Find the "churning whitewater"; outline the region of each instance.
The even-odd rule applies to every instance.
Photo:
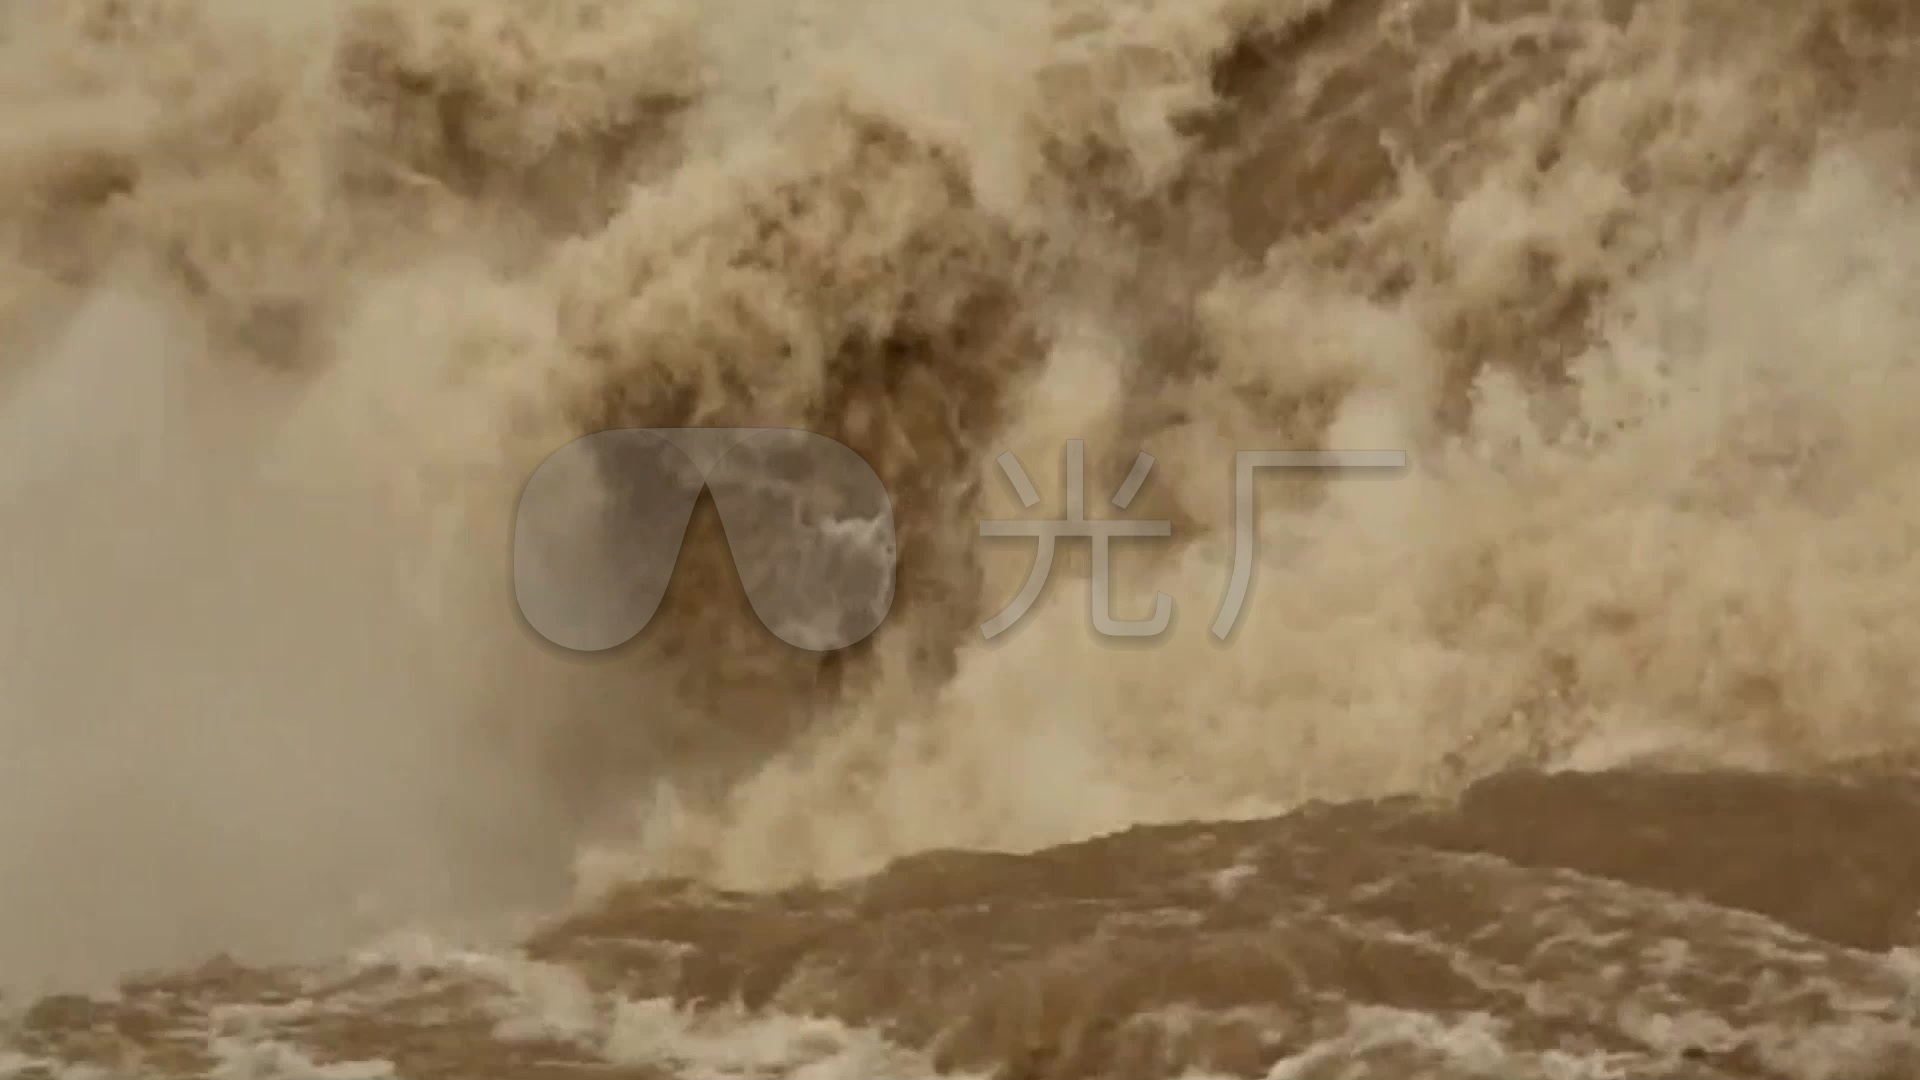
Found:
[[[772,1080],[1335,1080],[1903,1080],[1920,1074],[1920,443],[1920,6],[1898,0],[732,0],[0,0],[0,1075],[38,1080]],[[512,575],[517,500],[539,464],[580,437],[619,428],[800,428],[857,451],[891,500],[896,574],[885,622],[852,648],[808,652],[769,632],[749,599],[783,584],[774,536],[856,543],[803,506],[762,534],[702,502],[653,621],[622,649],[569,654],[528,628]],[[1070,538],[1023,618],[991,633],[1034,569],[1035,542],[981,537],[981,521],[1065,518],[1075,440],[1091,518],[1167,522],[1167,535],[1115,542],[1108,567]],[[659,523],[607,462],[543,520],[560,547]],[[1402,450],[1400,473],[1265,472],[1249,519],[1235,515],[1238,452]],[[1232,633],[1212,634],[1248,523],[1259,561]],[[1171,618],[1149,639],[1096,633],[1089,594],[1104,580],[1114,619]]]

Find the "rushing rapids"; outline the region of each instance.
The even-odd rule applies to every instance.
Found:
[[[1888,1080],[1920,1074],[1920,731],[1912,656],[1920,644],[1920,203],[1920,8],[1893,0],[928,0],[627,0],[0,0],[0,597],[0,1074],[55,1080],[640,1077],[1645,1077]],[[630,647],[567,657],[527,632],[509,578],[515,504],[537,464],[577,437],[618,427],[800,427],[858,451],[892,501],[897,589],[880,630],[845,651],[796,650],[754,617],[772,546],[702,504],[656,618]],[[1118,642],[1088,626],[1088,545],[1063,540],[1046,589],[1006,634],[982,634],[1027,581],[1034,545],[982,541],[981,520],[1062,517],[1068,441],[1084,441],[1092,516],[1167,522],[1167,537],[1119,544],[1106,573],[1118,619],[1174,605],[1166,633]],[[1236,452],[1402,449],[1410,466],[1392,479],[1262,477],[1256,507],[1235,509]],[[1240,620],[1223,642],[1208,632],[1232,577],[1239,511],[1251,515],[1260,561]],[[582,536],[618,492],[581,491]]]
[[[1859,769],[1794,779],[1739,772],[1511,774],[1480,782],[1447,808],[1407,799],[1311,806],[1279,819],[1143,827],[1026,856],[930,851],[848,884],[749,896],[679,880],[630,886],[530,936],[523,950],[479,954],[398,938],[341,965],[306,970],[247,968],[224,959],[195,970],[129,982],[116,998],[46,997],[16,1020],[17,1065],[49,1075],[299,1075],[347,1078],[986,1075],[1017,1077],[1204,1076],[1666,1077],[1896,1080],[1920,1067],[1920,872],[1909,843],[1920,822],[1920,784],[1909,773]]]

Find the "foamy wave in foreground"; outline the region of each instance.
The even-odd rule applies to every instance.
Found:
[[[0,522],[12,556],[0,569],[0,982],[29,994],[234,953],[253,963],[323,958],[409,924],[512,941],[525,912],[599,911],[640,880],[758,891],[846,882],[931,850],[997,850],[1038,876],[1061,846],[1146,823],[1263,821],[1318,801],[1450,796],[1521,769],[1755,768],[1793,787],[1836,762],[1914,754],[1920,483],[1909,413],[1920,396],[1920,216],[1913,193],[1914,15],[1881,0],[1656,5],[1623,0],[1052,0],[743,2],[0,0]],[[519,626],[507,574],[514,499],[535,465],[572,438],[614,426],[798,426],[858,450],[892,493],[901,569],[889,621],[854,650],[794,651],[757,623],[712,515],[702,509],[654,627],[597,663],[554,655]],[[1735,1021],[1686,995],[1616,1016],[1629,990],[1596,983],[1585,1050],[1533,1039],[1539,991],[1468,1005],[1353,996],[1346,971],[1314,974],[1346,1010],[1278,1050],[1250,1032],[1233,1061],[1169,1052],[1149,1067],[1308,1077],[1360,1070],[1809,1077],[1785,997]],[[943,1060],[929,1023],[833,1008],[836,1035],[754,1007],[721,1037],[675,983],[644,993],[593,987],[598,1040],[615,1001],[658,1001],[653,1043],[709,1047],[620,1066],[631,1072],[734,1070],[987,1069],[1019,1048]],[[1031,547],[982,543],[978,520],[1061,513],[1063,443],[1086,441],[1089,493],[1115,491],[1144,450],[1155,468],[1121,517],[1170,521],[1173,536],[1116,553],[1113,613],[1138,619],[1165,593],[1176,616],[1160,640],[1119,645],[1090,631],[1086,548],[1066,545],[1034,610],[990,642],[979,629],[1021,591]],[[1230,643],[1207,634],[1231,574],[1236,450],[1404,448],[1408,475],[1384,482],[1262,479],[1255,586]],[[1900,1059],[1898,1002],[1889,930],[1842,980],[1831,1023]],[[1014,1071],[1063,1076],[1148,1057],[1076,1058],[1073,1019],[1009,989],[1006,1019],[1053,1048]],[[1745,1034],[1738,1052],[1654,1030],[1698,1012]],[[1854,965],[1865,946],[1786,920],[1800,952]],[[1514,895],[1598,919],[1618,866],[1566,898]],[[771,1029],[827,1055],[753,1064]],[[995,462],[1018,458],[1041,499],[1025,511]],[[1706,965],[1739,981],[1764,958],[1745,943]],[[219,1056],[203,1041],[181,1070],[283,1068]],[[1783,857],[1763,844],[1727,857],[1765,879]],[[1723,925],[1711,912],[1659,933],[1692,943]],[[1897,875],[1872,886],[1889,912],[1914,899]]]
[[[920,855],[846,886],[751,896],[680,881],[629,886],[591,908],[537,930],[519,950],[475,950],[417,935],[393,938],[338,965],[264,970],[226,962],[128,982],[111,997],[44,997],[6,1025],[20,1075],[127,1074],[295,1079],[480,1077],[913,1078],[1167,1076],[1313,1079],[1410,1074],[1456,1080],[1535,1076],[1894,1080],[1920,1066],[1920,889],[1906,841],[1920,821],[1920,789],[1910,775],[1864,766],[1821,779],[1710,772],[1508,775],[1472,787],[1456,808],[1405,800],[1317,806],[1277,820],[1152,827],[1026,856],[951,852]]]

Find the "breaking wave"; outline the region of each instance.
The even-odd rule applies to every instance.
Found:
[[[1450,960],[1472,987],[1362,1004],[1349,971],[1309,960],[1312,918],[1357,929],[1371,894],[1304,853],[1338,845],[1304,807],[1515,790],[1546,832],[1581,783],[1777,784],[1738,806],[1802,805],[1842,770],[1914,761],[1920,557],[1920,227],[1912,105],[1920,16],[1884,0],[1658,4],[1619,0],[986,0],[906,6],[854,0],[245,3],[240,0],[0,0],[0,585],[0,980],[30,993],[233,954],[246,962],[316,961],[405,925],[502,941],[526,915],[640,910],[632,936],[725,953],[724,940],[675,919],[728,920],[744,950],[802,948],[773,912],[858,895],[951,857],[1008,929],[1066,903],[1071,845],[1145,825],[1260,831],[1239,874],[1300,908],[1276,953],[1359,1009],[1335,1023],[1285,993],[1193,1007],[1295,1010],[1293,1035],[1262,1043],[1263,1013],[1159,1018],[1145,1043],[1073,1035],[1040,976],[967,1005],[947,975],[889,983],[852,943],[782,972],[724,1038],[682,1005],[713,997],[693,975],[619,979],[555,945],[574,1003],[649,994],[585,1024],[600,1048],[640,1038],[667,1073],[793,1075],[763,1039],[838,1047],[822,1075],[1007,1066],[1023,1077],[1192,1069],[1308,1077],[1342,1059],[1431,1075],[1641,1075],[1670,1058],[1708,1075],[1868,1076],[1799,1042],[1713,1051],[1714,1034],[1674,1035],[1655,999],[1559,1060],[1572,1028],[1481,1029],[1464,1016],[1574,1015],[1495,993],[1547,961]],[[850,650],[796,650],[760,624],[710,502],[699,507],[659,614],[634,643],[601,655],[564,654],[522,624],[510,574],[515,501],[538,463],[580,436],[622,427],[804,428],[858,451],[891,496],[899,570],[886,622]],[[1832,955],[1834,996],[1910,995],[1874,1014],[1887,1055],[1914,1009],[1904,931],[1857,938],[1750,898],[1556,852],[1533,877],[1510,847],[1401,837],[1414,881],[1476,881],[1526,908],[1738,957]],[[1168,522],[1168,537],[1117,543],[1107,572],[1115,618],[1142,619],[1167,595],[1173,624],[1147,641],[1094,633],[1088,544],[1063,540],[1045,589],[1007,633],[982,634],[1028,580],[1034,543],[981,539],[981,520],[1063,517],[1071,441],[1082,441],[1092,516]],[[1257,483],[1258,571],[1231,636],[1210,633],[1234,570],[1236,451],[1401,449],[1410,465],[1392,478],[1264,472]],[[1138,923],[1182,873],[1229,873],[1167,837],[1107,843],[1099,901]],[[1191,907],[1192,970],[1227,973],[1255,931],[1226,904]],[[1754,998],[1713,1031],[1753,1031],[1797,1006]],[[22,1070],[101,1060],[49,1042],[16,1055]],[[901,948],[938,952],[938,935],[889,907]],[[1920,905],[1905,878],[1879,877],[1875,913]],[[165,1067],[321,1074],[213,1056]],[[1439,915],[1394,931],[1467,949]],[[1103,940],[1075,922],[1030,955]],[[1010,453],[1039,497],[1030,507],[1003,470]],[[1706,1016],[1709,989],[1670,999]]]

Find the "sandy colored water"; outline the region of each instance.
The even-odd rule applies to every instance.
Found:
[[[0,596],[0,983],[16,1006],[0,1073],[127,1077],[962,1076],[1896,1077],[1914,1072],[1913,650],[1920,644],[1920,477],[1910,414],[1920,395],[1920,212],[1913,199],[1917,8],[1878,0],[1663,4],[1625,0],[986,0],[924,3],[0,1]],[[698,511],[662,612],[631,647],[584,659],[541,644],[516,616],[510,570],[514,502],[535,465],[579,435],[627,426],[795,426],[856,449],[888,487],[898,535],[898,587],[885,625],[852,650],[798,651],[756,621],[710,505]],[[979,520],[1061,514],[1063,445],[1084,439],[1094,515],[1169,521],[1168,539],[1120,544],[1110,580],[1119,618],[1172,598],[1172,627],[1151,642],[1105,640],[1090,626],[1087,546],[1065,544],[1036,607],[1005,635],[981,634],[1026,580],[1032,544],[981,542]],[[1229,641],[1208,634],[1231,575],[1237,450],[1403,449],[1397,478],[1262,477],[1254,587]],[[1124,511],[1105,503],[1145,451],[1155,467]],[[1041,498],[1026,509],[996,462],[1011,452]]]

